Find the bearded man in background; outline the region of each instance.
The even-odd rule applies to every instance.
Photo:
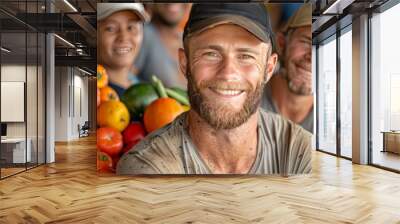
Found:
[[[290,120],[298,124],[311,133],[313,133],[314,120],[313,115],[313,107],[312,72],[311,64],[312,50],[311,17],[311,4],[304,4],[289,20],[282,33],[277,34],[277,40],[279,48],[282,53],[280,59],[282,66],[278,72],[278,74],[273,76],[265,88],[261,106],[265,110],[277,113]]]

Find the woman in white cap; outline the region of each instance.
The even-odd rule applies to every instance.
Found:
[[[141,3],[97,3],[98,41],[98,63],[103,65],[106,69],[109,76],[109,86],[116,90],[118,95],[122,95],[126,88],[138,81],[137,77],[131,73],[133,62],[137,55],[141,45],[143,36],[143,23],[148,20],[148,18]]]

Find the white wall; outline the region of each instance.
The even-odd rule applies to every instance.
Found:
[[[78,136],[78,130],[77,128],[78,124],[83,125],[85,121],[88,121],[88,79],[89,78],[80,76],[79,74],[83,74],[78,70],[78,75],[76,74],[77,70],[75,70],[74,81],[73,86],[74,84],[74,93],[73,91],[74,97],[74,109],[75,113],[73,113],[74,117],[72,125],[72,127],[74,127],[72,131],[73,136]]]
[[[55,111],[55,122],[56,126],[55,141],[68,141],[79,138],[78,128],[78,124],[83,125],[88,119],[88,78],[81,76],[84,74],[75,68],[69,67],[56,67],[56,76]]]
[[[67,117],[69,116],[68,111],[68,99],[69,101],[68,90],[69,80],[68,73],[68,67],[56,67],[55,70],[55,127],[55,141],[68,141],[68,134],[69,128],[68,121]]]

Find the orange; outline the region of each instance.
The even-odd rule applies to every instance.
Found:
[[[112,88],[108,86],[106,86],[100,89],[100,101],[102,102],[111,101],[109,100],[114,100],[119,101],[119,98],[117,92]]]
[[[98,87],[97,90],[97,108],[100,104],[101,102],[100,95],[100,91]]]
[[[102,65],[98,64],[97,67],[97,86],[98,88],[102,88],[106,86],[107,86],[108,82],[108,76],[105,69]]]
[[[101,103],[97,110],[97,121],[99,126],[101,127],[105,127],[105,126],[114,128],[121,132],[127,127],[130,121],[130,115],[128,110],[124,104],[122,102],[118,101],[107,101],[102,103]]]
[[[168,124],[174,120],[177,116],[184,112],[182,106],[175,100],[171,98],[159,98],[151,103],[145,110],[144,117],[143,119],[145,127],[148,132],[151,132],[160,128]]]

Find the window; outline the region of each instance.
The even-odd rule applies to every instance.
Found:
[[[385,132],[391,134],[395,134],[400,138],[400,132],[396,134],[396,131],[400,131],[400,102],[399,98],[400,94],[400,65],[398,57],[398,52],[400,52],[400,45],[397,43],[400,38],[400,32],[395,28],[400,20],[400,5],[397,5],[379,14],[374,15],[371,19],[371,27],[372,31],[371,42],[371,93],[371,117],[372,157],[372,163],[378,165],[393,169],[400,170],[400,155],[387,150],[385,143],[389,143],[384,138]],[[400,141],[398,139],[392,142],[397,142],[394,148],[400,149]]]
[[[312,48],[312,87],[313,93],[314,107],[315,109],[317,107],[316,92],[317,77],[317,73],[316,71],[317,67],[316,58],[317,58],[316,51],[316,45],[313,45]],[[317,148],[316,143],[316,121],[315,123],[316,117],[316,110],[314,109],[313,112],[313,116],[314,120],[313,125],[314,125],[313,130],[312,141],[312,145],[313,149],[315,149]]]
[[[324,151],[332,153],[336,153],[336,36],[334,35],[325,42],[319,45],[318,52],[318,97],[318,120],[318,149]]]
[[[341,156],[352,158],[352,37],[351,26],[349,26],[343,30],[340,39],[340,136],[340,148]]]

